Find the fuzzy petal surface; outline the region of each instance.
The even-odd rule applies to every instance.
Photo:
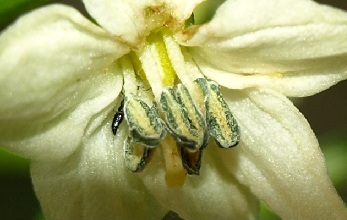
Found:
[[[113,135],[110,128],[113,115],[109,113],[113,106],[110,106],[93,117],[95,121],[99,122],[93,131],[89,136],[85,138],[77,150],[69,157],[59,162],[49,161],[33,161],[31,168],[32,178],[37,195],[40,200],[45,216],[49,219],[118,219],[161,219],[168,211],[160,205],[144,186],[138,175],[131,172],[124,165],[123,156],[123,142],[126,136],[125,130],[123,125],[118,131],[117,136]]]
[[[153,193],[157,200],[167,208],[176,212],[183,218],[187,220],[202,219],[257,219],[259,208],[258,200],[250,193],[248,188],[237,181],[230,173],[227,167],[221,161],[220,156],[216,152],[218,147],[212,142],[203,153],[202,164],[199,176],[187,176],[185,184],[181,187],[167,187],[165,180],[165,164],[160,157],[161,151],[157,152],[153,160],[144,171],[143,176],[144,183],[149,190]]]
[[[225,92],[225,97],[240,126],[242,134],[240,145],[235,148],[232,155],[226,154],[223,150],[219,152],[230,172],[242,183],[250,187],[252,193],[262,200],[266,202],[269,207],[284,219],[347,219],[347,210],[343,202],[336,192],[327,173],[324,157],[319,147],[317,140],[305,118],[301,114],[286,97],[270,90],[246,90],[242,92]]]
[[[178,0],[134,0],[130,1],[124,0],[83,0],[84,3],[87,10],[96,21],[104,28],[125,41],[134,46],[137,47],[144,41],[149,32],[155,28],[161,27],[173,18],[177,24],[174,25],[184,25],[185,20],[189,18],[195,6],[204,0],[194,0],[190,1]]]
[[[231,89],[241,89],[251,87],[268,87],[278,91],[288,96],[306,96],[314,94],[330,87],[338,82],[347,78],[347,42],[344,38],[347,34],[347,12],[318,4],[312,1],[302,0],[287,1],[283,0],[248,0],[242,1],[228,0],[217,10],[215,16],[210,22],[198,27],[196,31],[190,34],[188,40],[182,44],[195,47],[190,51],[194,54],[195,61],[206,76]]]
[[[121,90],[122,84],[122,77],[117,69],[110,67],[113,61],[127,52],[129,48],[83,17],[79,12],[72,8],[60,5],[53,5],[32,12],[22,17],[14,24],[4,31],[0,38],[0,64],[1,68],[0,79],[0,145],[23,156],[35,159],[58,159],[70,155],[81,143],[86,131],[86,127],[90,122],[94,114],[98,113],[116,99]]]

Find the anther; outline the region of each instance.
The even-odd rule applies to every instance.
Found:
[[[176,90],[170,87],[163,90],[160,101],[165,117],[166,124],[170,133],[179,145],[190,149],[193,151],[195,151],[206,147],[208,140],[208,133],[205,119],[198,110],[189,93],[185,86],[181,84],[178,84]]]
[[[208,82],[209,87],[208,104],[207,110],[208,114],[207,117],[210,134],[215,140],[218,146],[222,148],[228,148],[236,146],[238,144],[240,137],[240,132],[239,127],[236,120],[233,116],[227,104],[222,95],[220,90],[220,86],[216,83],[212,81]]]
[[[127,168],[133,172],[139,172],[143,170],[144,168],[149,162],[153,154],[155,149],[151,148],[150,148],[139,143],[133,142],[131,141],[129,137],[124,141],[124,161]]]
[[[165,137],[166,133],[161,120],[157,111],[155,103],[150,107],[143,101],[139,98],[135,96],[130,97],[126,97],[124,107],[124,111],[125,117],[128,123],[131,137],[133,142],[138,142],[149,147],[154,147],[159,144],[160,140]]]

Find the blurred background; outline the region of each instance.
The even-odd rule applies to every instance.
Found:
[[[328,90],[311,97],[293,100],[296,105],[305,116],[311,125],[319,140],[323,152],[326,158],[329,172],[337,190],[347,204],[347,80],[334,86]],[[24,159],[4,151],[0,150],[0,219],[11,219],[15,220],[26,219],[33,220],[45,219],[42,215],[38,201],[36,199],[30,179],[29,160]],[[0,30],[2,30],[14,21],[20,15],[43,5],[57,2],[72,5],[85,13],[82,2],[76,0],[64,1],[42,0],[0,0]],[[318,2],[340,8],[347,11],[347,1],[343,0],[316,0]],[[266,219],[275,220],[279,218],[274,214],[263,204],[261,204],[261,214],[260,219]],[[163,219],[180,219],[175,213],[171,212]],[[216,3],[221,0],[215,0]]]

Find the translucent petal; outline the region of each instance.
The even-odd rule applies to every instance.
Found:
[[[196,5],[203,0],[194,0],[190,1],[178,0],[131,0],[133,1],[119,0],[115,1],[111,0],[83,0],[87,10],[96,21],[103,27],[115,35],[120,37],[125,41],[136,46],[140,44],[153,28],[161,27],[170,21],[174,20],[179,24],[184,25],[184,21],[188,19]]]
[[[214,152],[218,147],[213,143],[203,152],[202,165],[199,176],[188,176],[185,183],[182,187],[167,187],[165,180],[165,166],[164,161],[160,160],[161,151],[157,151],[153,159],[143,172],[143,179],[146,186],[154,195],[158,201],[167,208],[176,212],[185,219],[256,219],[258,214],[258,199],[253,196],[245,186],[240,184],[220,161],[220,156]]]
[[[55,5],[40,9],[22,17],[0,36],[0,64],[1,68],[0,79],[0,136],[0,145],[27,157],[51,159],[65,157],[72,153],[81,143],[85,134],[85,129],[94,115],[110,104],[120,93],[122,85],[122,76],[115,74],[121,72],[115,68],[110,68],[113,61],[126,52],[128,48],[83,17],[75,9],[60,5]]]
[[[112,107],[109,107],[95,117],[95,120],[101,122],[101,126],[99,125],[71,156],[59,162],[49,161],[33,161],[31,168],[32,178],[36,193],[39,199],[45,215],[46,219],[159,219],[164,216],[168,210],[162,208],[144,186],[137,174],[132,174],[124,165],[123,156],[123,142],[125,138],[125,126],[122,124],[115,137],[111,131],[111,127],[112,115],[109,113]]]
[[[284,219],[347,219],[347,210],[341,199],[337,194],[327,173],[324,159],[315,136],[306,120],[287,98],[269,90],[251,90],[242,92],[232,91],[225,91],[225,97],[234,115],[237,119],[241,130],[241,140],[240,145],[236,147],[233,156],[226,155],[223,151],[219,151],[223,161],[240,182],[250,187],[252,193],[267,203],[269,207]]]
[[[317,4],[312,1],[300,0],[289,1],[283,0],[247,0],[245,1],[228,1],[220,7],[212,21],[198,28],[185,44],[189,46],[194,46],[193,51],[198,65],[205,74],[223,85],[234,89],[258,86],[266,86],[291,96],[304,96],[311,95],[330,87],[339,81],[347,78],[347,43],[345,39],[347,32],[347,13],[330,7]]]

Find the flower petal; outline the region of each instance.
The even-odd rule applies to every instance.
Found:
[[[330,7],[317,4],[312,1],[300,0],[289,1],[283,0],[257,0],[235,1],[229,0],[219,8],[211,22],[201,26],[197,30],[185,44],[189,46],[196,46],[193,50],[198,65],[207,76],[225,86],[234,89],[244,88],[256,86],[269,87],[290,96],[304,96],[311,95],[330,87],[339,81],[347,78],[347,42],[344,38],[347,34],[347,13]]]
[[[112,0],[83,0],[84,3],[87,10],[96,21],[103,27],[115,35],[117,35],[130,44],[134,46],[139,46],[150,31],[158,27],[162,27],[168,21],[173,19],[183,25],[185,20],[188,19],[196,5],[204,0],[193,0],[189,1],[181,0],[131,0],[133,1],[119,0],[116,1]]]
[[[240,126],[242,134],[240,145],[236,147],[232,159],[223,150],[219,152],[225,163],[240,182],[249,186],[252,192],[267,203],[272,209],[284,219],[347,219],[347,210],[344,204],[337,194],[327,173],[324,158],[321,152],[316,138],[306,120],[287,98],[269,90],[252,90],[244,92],[225,91],[225,97]]]
[[[259,208],[258,200],[250,193],[248,188],[242,185],[230,174],[226,168],[220,161],[219,155],[214,152],[217,148],[216,144],[207,148],[204,152],[202,160],[202,165],[199,176],[188,176],[185,183],[182,187],[171,188],[166,185],[165,178],[165,163],[160,159],[161,151],[157,151],[153,159],[143,172],[143,176],[144,184],[165,207],[176,212],[185,219],[257,219]]]
[[[119,70],[109,68],[112,62],[129,49],[109,36],[102,30],[84,18],[74,8],[58,5],[40,9],[22,17],[0,36],[0,64],[1,68],[0,81],[0,138],[0,145],[30,158],[44,158],[49,159],[65,157],[72,153],[81,142],[85,133],[85,129],[94,114],[100,111],[111,103],[120,93],[122,85],[122,76],[114,74]]]
[[[102,123],[89,137],[85,138],[80,147],[69,157],[59,162],[49,161],[33,161],[31,168],[32,177],[36,193],[40,201],[46,218],[49,219],[159,219],[164,216],[168,210],[162,208],[144,186],[138,175],[131,173],[124,165],[123,156],[123,143],[126,135],[125,126],[118,129],[117,137],[111,133],[111,125],[112,117],[109,113],[112,107],[110,106],[95,117],[95,120]]]
[[[183,23],[192,15],[193,11],[196,7],[199,4],[205,1],[206,0],[192,0],[188,1],[184,0],[166,0],[166,3],[171,9],[172,16],[180,22]]]

